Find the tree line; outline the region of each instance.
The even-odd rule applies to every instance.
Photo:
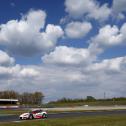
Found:
[[[20,104],[23,105],[23,104],[26,105],[41,105],[44,97],[44,94],[41,92],[36,92],[28,93],[30,92],[19,93],[15,91],[11,90],[8,90],[4,91],[0,91],[0,99],[18,99]]]
[[[95,97],[91,96],[87,96],[87,97],[83,99],[82,97],[82,99],[76,98],[78,99],[65,98],[65,97],[57,100],[55,101],[48,102],[51,103],[72,103],[85,102],[89,102],[102,101],[126,101],[126,97],[116,97],[112,98],[100,99],[96,99]]]

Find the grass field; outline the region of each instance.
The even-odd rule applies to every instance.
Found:
[[[20,115],[22,113],[28,112],[30,110],[22,110],[14,109],[16,110],[6,109],[1,109],[0,112],[0,114],[9,114]]]
[[[0,126],[126,126],[126,115],[110,115],[108,116],[96,116],[82,117],[70,118],[54,119],[39,120],[27,121],[21,122],[15,123],[17,122],[7,123],[0,123]]]
[[[126,101],[96,101],[88,102],[90,101],[87,101],[83,102],[70,102],[62,103],[58,102],[54,103],[50,103],[44,106],[47,107],[49,106],[50,107],[62,107],[75,106],[89,105],[90,106],[105,106],[118,105],[126,105]]]
[[[95,112],[101,111],[99,112],[104,111],[113,111],[122,110],[126,110],[126,107],[124,106],[119,106],[115,107],[113,106],[109,107],[103,106],[101,108],[96,106],[96,107],[91,108],[93,107],[84,107],[80,108],[82,107],[78,108],[79,107],[75,108],[76,107],[72,108],[73,107],[69,108],[52,108],[48,109],[48,108],[44,110],[49,114],[54,113],[72,112],[93,112],[97,111]],[[13,110],[9,109],[0,109],[0,115],[18,115],[19,117],[20,114],[28,112],[32,110],[33,109],[17,109]]]

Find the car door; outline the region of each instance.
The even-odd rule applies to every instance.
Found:
[[[36,111],[35,118],[39,118],[38,119],[42,118],[42,112],[43,111],[40,110]]]

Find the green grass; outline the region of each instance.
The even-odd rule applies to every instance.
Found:
[[[105,106],[118,105],[126,105],[126,101],[96,101],[88,102],[90,101],[87,101],[83,102],[69,102],[63,103],[65,102],[61,103],[63,102],[59,103],[61,102],[50,103],[45,106],[48,107],[48,106],[51,107],[62,107],[75,106],[89,105],[90,106]]]
[[[15,123],[0,123],[0,126],[126,126],[126,114],[124,115],[117,115],[101,116],[92,116],[84,117],[86,116],[82,117],[70,118],[54,119],[38,120],[28,121],[21,122]]]
[[[67,111],[61,110],[56,111],[54,110],[49,110],[47,111],[48,115],[50,113],[56,113],[69,112],[93,112],[98,111],[96,112],[100,111],[98,112],[105,111],[117,111],[115,110],[65,110]],[[10,115],[19,115],[23,113],[29,112],[31,110],[11,110],[7,109],[9,110],[0,110],[0,115],[5,115],[3,114],[7,115],[5,114]],[[118,110],[119,110],[119,109],[118,108]],[[121,110],[122,110],[122,109],[121,108]],[[125,109],[124,108],[124,110],[125,110]]]
[[[18,115],[25,112],[28,112],[30,110],[15,110],[17,109],[13,110],[7,109],[2,109],[1,111],[0,109],[0,114],[11,114]]]

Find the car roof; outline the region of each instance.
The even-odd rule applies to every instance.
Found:
[[[42,109],[34,109],[30,111],[34,112],[37,111],[42,111]]]

